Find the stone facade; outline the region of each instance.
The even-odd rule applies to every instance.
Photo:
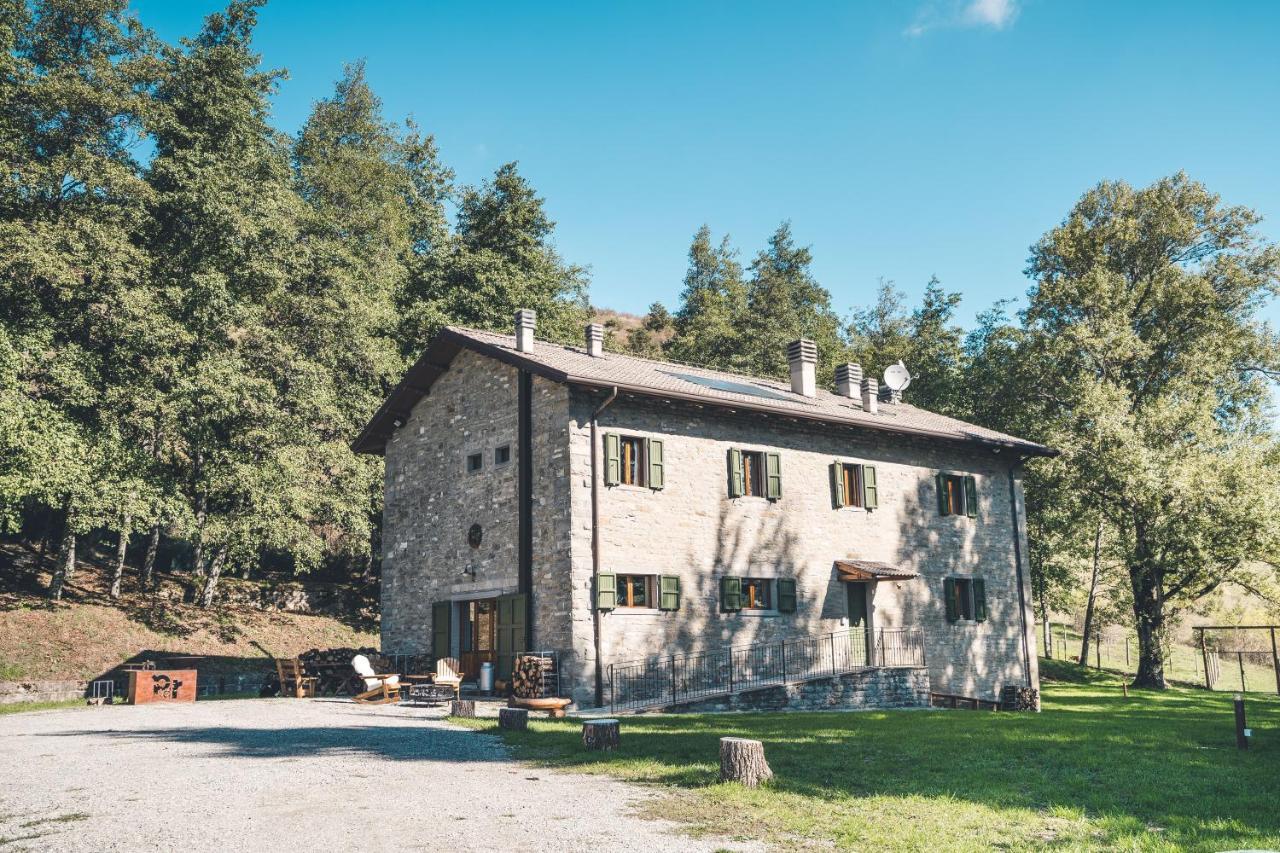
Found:
[[[812,711],[857,710],[895,708],[927,708],[930,704],[930,679],[928,668],[886,668],[856,671],[829,678],[771,686],[701,701],[677,704],[663,710],[670,713],[803,710]]]
[[[828,632],[847,626],[846,583],[837,579],[835,559],[877,560],[918,573],[915,579],[867,584],[872,628],[920,627],[933,691],[995,699],[1004,685],[1038,685],[1027,587],[1019,595],[1015,540],[1024,558],[1021,483],[1011,458],[988,449],[909,436],[623,395],[600,415],[599,432],[664,440],[665,486],[660,490],[626,486],[599,487],[602,573],[679,576],[682,592],[679,611],[614,609],[601,617],[604,663]],[[489,597],[516,591],[518,580],[518,370],[463,348],[387,443],[382,604],[384,651],[416,653],[432,648],[432,603]],[[607,396],[536,377],[532,382],[534,647],[559,651],[565,688],[581,706],[591,702],[594,676],[591,497],[590,414]],[[718,583],[723,575],[796,581],[797,612],[721,613]],[[731,448],[777,452],[781,461],[781,499],[729,498],[727,456]],[[834,460],[876,465],[880,506],[873,510],[833,507],[829,468]],[[988,612],[985,622],[946,620],[942,583],[946,577],[983,578]],[[979,501],[978,517],[939,514],[934,476],[941,470],[975,477]],[[485,458],[480,472],[466,471],[466,456],[479,451]],[[484,529],[480,547],[469,546],[466,532],[475,523]],[[494,450],[509,445],[511,462],[495,467]],[[882,417],[894,418],[894,405],[881,404]]]

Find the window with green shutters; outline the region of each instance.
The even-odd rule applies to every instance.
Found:
[[[975,477],[944,472],[935,475],[939,514],[944,515],[963,515],[973,518],[978,516],[978,499]]]
[[[729,479],[729,498],[758,496],[773,500],[781,499],[782,493],[782,480],[780,454],[731,448],[728,453]]]
[[[833,506],[838,509],[848,507],[873,509],[878,507],[878,490],[875,466],[843,462],[837,459],[830,465],[830,474]]]
[[[963,621],[984,622],[987,618],[987,604],[985,594],[985,581],[981,578],[953,578],[944,578],[944,596],[947,620],[953,623]]]
[[[634,486],[660,490],[665,486],[665,465],[663,440],[608,433],[604,437],[604,482],[606,486]]]

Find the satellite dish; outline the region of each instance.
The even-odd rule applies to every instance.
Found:
[[[894,391],[902,391],[906,389],[910,383],[912,377],[901,359],[897,364],[889,366],[885,371],[884,376],[884,384],[890,389]]]

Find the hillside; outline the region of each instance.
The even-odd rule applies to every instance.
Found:
[[[80,561],[62,602],[52,602],[42,595],[48,575],[33,573],[34,557],[24,545],[0,544],[0,681],[91,679],[145,652],[212,656],[240,663],[242,668],[269,666],[271,656],[292,656],[311,648],[378,646],[376,627],[366,614],[317,615],[226,605],[205,610],[182,602],[185,586],[181,579],[161,574],[159,589],[151,594],[138,591],[132,577],[127,577],[123,597],[113,602],[106,594],[110,579],[105,568],[90,561]],[[241,600],[258,595],[260,585],[232,580],[226,585],[229,598]]]

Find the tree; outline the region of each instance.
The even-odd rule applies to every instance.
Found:
[[[677,361],[727,369],[743,369],[742,324],[747,314],[747,294],[741,266],[727,236],[717,245],[713,244],[710,228],[704,224],[694,236],[689,251],[689,263],[680,300],[680,306],[674,317],[675,334],[668,347],[669,355]]]
[[[670,312],[659,302],[653,302],[639,327],[631,331],[627,339],[627,351],[631,354],[644,358],[661,359],[665,358],[665,347],[674,331]]]
[[[1254,318],[1259,306],[1279,288],[1280,252],[1257,236],[1258,215],[1242,207],[1225,207],[1204,186],[1179,173],[1138,191],[1122,182],[1105,182],[1086,193],[1064,221],[1033,247],[1028,272],[1036,281],[1024,319],[1028,340],[1020,355],[1040,365],[1036,386],[1022,385],[1048,419],[1038,433],[1055,435],[1076,483],[1100,509],[1128,575],[1139,645],[1136,685],[1164,687],[1162,646],[1169,618],[1258,561],[1274,561],[1280,518],[1274,468],[1275,443],[1265,411],[1267,377],[1279,376],[1280,350],[1271,331]]]
[[[795,245],[789,223],[784,222],[772,234],[765,249],[758,253],[750,267],[751,275],[747,288],[747,314],[743,321],[745,368],[753,374],[782,377],[788,374],[787,344],[798,338],[808,338],[816,343],[819,356],[818,372],[819,382],[828,385],[833,381],[835,365],[846,357],[846,346],[841,337],[839,320],[830,307],[830,293],[814,279],[811,271],[812,255],[809,248]]]

